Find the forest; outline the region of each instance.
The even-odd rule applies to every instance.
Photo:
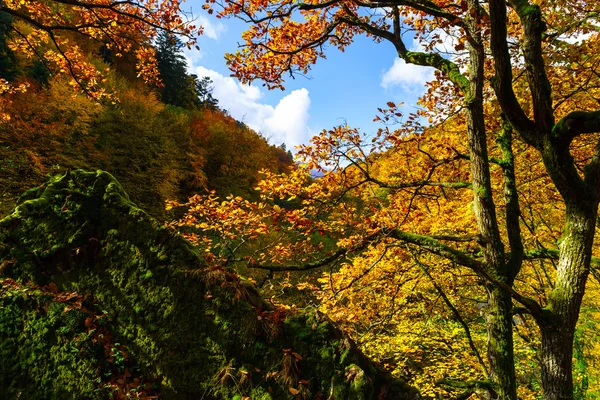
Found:
[[[325,128],[292,153],[283,142],[274,144],[220,107],[211,78],[192,74],[184,51],[194,51],[204,30],[179,0],[3,0],[0,9],[0,397],[10,399],[132,398],[217,399],[450,399],[567,400],[600,398],[600,251],[597,232],[600,191],[600,3],[575,0],[210,0],[194,5],[219,21],[240,20],[246,25],[237,51],[223,55],[232,75],[242,84],[260,83],[271,89],[284,89],[291,78],[306,75],[328,61],[327,56],[357,46],[361,36],[405,63],[434,69],[414,110],[384,98],[372,118],[380,128],[371,132],[345,123]]]

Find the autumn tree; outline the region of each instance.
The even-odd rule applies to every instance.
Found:
[[[181,0],[160,1],[152,0],[131,1],[77,0],[54,0],[43,2],[33,0],[19,1],[11,1],[0,2],[0,12],[12,18],[12,25],[4,24],[10,31],[12,47],[27,57],[39,59],[49,70],[59,73],[68,73],[72,78],[72,85],[95,97],[100,97],[106,94],[106,88],[102,88],[103,73],[88,58],[85,50],[78,41],[82,37],[97,43],[117,57],[130,53],[136,54],[138,75],[149,81],[155,81],[157,77],[155,53],[151,40],[162,30],[185,37],[187,46],[194,45],[197,35],[201,33],[201,27],[194,26],[181,8]]]
[[[198,146],[203,149],[205,163],[203,167],[206,177],[206,187],[210,190],[225,196],[230,194],[243,195],[248,198],[257,198],[254,188],[260,179],[260,170],[266,170],[277,172],[286,169],[291,165],[291,160],[281,160],[276,147],[269,144],[266,139],[224,112],[214,108],[206,107],[197,112],[192,114],[191,127],[194,146]]]
[[[396,145],[415,127],[418,117],[431,117],[433,124],[442,122],[454,110],[465,119],[465,130],[456,134],[468,143],[466,153],[447,153],[432,149],[429,162],[445,164],[458,157],[468,161],[470,168],[469,182],[430,180],[431,173],[391,183],[389,177],[374,179],[364,165],[358,133],[349,129],[333,129],[317,142],[311,159],[328,159],[327,152],[337,154],[355,167],[352,173],[363,176],[354,183],[371,183],[383,189],[412,188],[415,195],[427,188],[468,186],[472,191],[472,206],[476,231],[476,237],[439,236],[429,232],[413,232],[402,217],[370,219],[370,229],[362,228],[362,241],[351,246],[341,240],[353,231],[337,231],[338,248],[323,260],[331,263],[353,250],[364,249],[367,243],[390,240],[415,247],[473,271],[483,281],[487,294],[487,357],[491,395],[496,398],[517,399],[513,337],[513,307],[533,317],[541,333],[541,371],[544,399],[573,399],[572,359],[574,334],[590,268],[600,193],[600,112],[598,108],[598,53],[592,50],[597,41],[598,4],[573,1],[531,3],[527,0],[451,1],[348,1],[300,2],[290,1],[262,2],[250,0],[216,3],[211,0],[204,6],[211,11],[219,5],[218,16],[238,16],[252,25],[244,34],[245,45],[227,58],[231,70],[245,83],[261,78],[270,87],[282,87],[285,73],[306,73],[319,58],[324,58],[327,47],[346,48],[356,35],[364,34],[378,42],[391,42],[398,56],[408,63],[436,68],[436,78],[421,101],[425,110],[394,134],[381,136],[382,147]],[[564,206],[563,233],[557,248],[540,251],[526,247],[519,181],[514,172],[518,168],[513,151],[517,138],[540,159],[557,192],[556,200]],[[523,295],[514,284],[526,260],[543,257],[557,260],[552,286],[544,300]],[[441,35],[451,37],[457,54],[447,57],[435,46],[442,41]],[[502,170],[501,185],[493,185],[492,165]],[[458,245],[472,239],[480,250],[471,252]],[[412,31],[421,46],[415,50],[406,44]],[[493,138],[501,152],[493,158],[489,146]],[[393,205],[414,213],[410,196],[407,203]],[[281,265],[260,267],[275,270],[285,269],[287,264],[280,257]],[[303,265],[304,270],[324,263],[315,262]],[[332,163],[347,175],[350,171],[338,163]],[[287,187],[301,188],[291,177]],[[586,36],[587,40],[566,40]],[[365,226],[362,218],[356,226]]]

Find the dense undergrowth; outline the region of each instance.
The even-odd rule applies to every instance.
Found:
[[[325,399],[416,398],[416,391],[371,364],[345,335],[314,309],[295,310],[265,303],[251,283],[227,270],[202,266],[202,259],[192,245],[134,205],[118,182],[109,173],[75,171],[52,178],[48,183],[24,193],[12,214],[0,221],[0,273],[2,277],[0,326],[2,398],[83,398],[106,398],[108,391],[117,398],[142,397],[158,393],[164,398],[265,399]]]

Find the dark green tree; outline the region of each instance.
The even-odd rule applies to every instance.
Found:
[[[6,13],[0,11],[0,77],[9,81],[13,81],[17,76],[19,72],[15,55],[9,47],[7,41],[9,37],[13,21],[13,17]]]
[[[160,77],[164,86],[160,90],[161,98],[164,103],[173,105],[188,109],[194,107],[196,103],[196,94],[194,88],[191,84],[190,76],[187,72],[188,65],[181,51],[183,44],[177,37],[164,32],[158,35],[156,46],[156,50]]]
[[[164,103],[169,104],[188,109],[200,108],[204,106],[217,107],[217,101],[212,96],[212,81],[207,77],[200,79],[195,75],[188,73],[188,66],[182,51],[183,43],[176,37],[166,32],[162,32],[158,36],[156,43],[156,48],[158,68],[163,85],[160,89],[161,98]]]
[[[199,104],[203,107],[218,108],[218,100],[214,98],[212,94],[213,92],[213,81],[208,77],[204,77],[200,79],[195,75],[191,75],[195,82],[195,86],[199,101]]]

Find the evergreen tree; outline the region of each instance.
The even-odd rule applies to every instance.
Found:
[[[204,76],[201,80],[196,75],[192,75],[195,81],[195,86],[196,90],[199,100],[201,106],[203,107],[218,108],[218,100],[212,96],[213,89],[212,85],[213,81],[208,77]]]
[[[190,80],[187,71],[187,63],[181,52],[182,42],[176,37],[163,31],[157,38],[156,49],[158,64],[158,69],[164,86],[160,90],[162,101],[167,104],[178,106],[184,108],[192,108],[196,103],[194,86],[190,86]]]
[[[13,81],[18,75],[18,69],[15,55],[9,47],[7,41],[9,37],[9,33],[11,30],[13,19],[9,14],[0,11],[0,77],[9,81]]]
[[[158,69],[164,86],[160,90],[162,100],[164,103],[173,105],[188,109],[197,108],[204,106],[217,107],[217,101],[212,96],[211,80],[207,77],[200,79],[195,75],[192,75],[187,72],[188,66],[181,50],[183,46],[182,42],[176,37],[163,31],[157,38],[156,49],[158,64]]]

